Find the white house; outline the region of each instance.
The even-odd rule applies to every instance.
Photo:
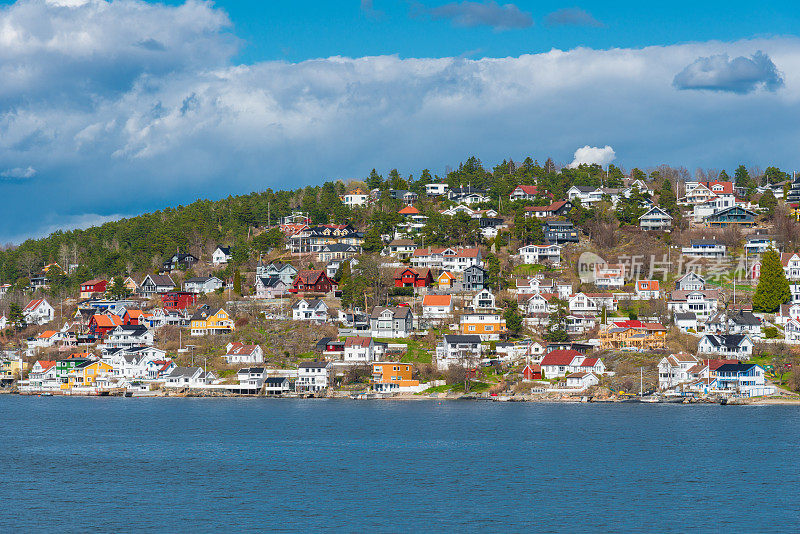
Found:
[[[661,359],[658,365],[659,379],[659,388],[663,390],[672,388],[680,384],[684,384],[700,378],[699,374],[702,369],[701,360],[695,356],[687,353],[679,353],[670,355]]]
[[[659,299],[661,296],[659,280],[637,280],[635,287],[636,294],[639,298],[644,300],[653,299]]]
[[[264,359],[263,351],[260,345],[249,345],[238,342],[231,342],[226,347],[226,353],[224,357],[227,364],[254,364],[263,363]]]
[[[567,298],[570,313],[599,313],[605,307],[607,311],[615,311],[617,308],[617,303],[614,299],[613,294],[609,293],[586,293],[580,292]]]
[[[46,299],[35,299],[28,303],[28,305],[22,310],[27,324],[42,325],[50,322],[54,319],[55,311]]]
[[[579,371],[566,376],[566,387],[572,389],[579,391],[585,390],[599,383],[599,378],[592,372]]]
[[[560,265],[561,259],[561,246],[553,244],[554,245],[528,245],[520,248],[518,252],[522,262],[525,264],[540,264],[548,262],[554,265]]]
[[[214,276],[207,277],[196,277],[185,280],[183,284],[183,291],[198,294],[208,294],[222,288],[224,284],[222,280]]]
[[[368,203],[370,196],[360,191],[356,191],[344,195],[343,199],[343,203],[350,208],[364,206]]]
[[[477,366],[480,361],[482,353],[481,337],[477,335],[444,335],[441,341],[437,344],[436,351],[436,360],[437,368],[441,371],[449,369],[450,366],[460,366],[470,368]]]
[[[292,305],[292,317],[294,321],[301,320],[320,322],[328,322],[328,307],[322,299],[310,299],[312,300],[301,299],[301,300]]]
[[[287,294],[289,287],[284,281],[277,277],[256,277],[255,288],[255,296],[259,299],[275,299]]]
[[[34,389],[39,390],[54,390],[59,389],[59,381],[56,372],[56,361],[37,361],[32,367],[29,374],[29,386]]]
[[[130,348],[144,346],[151,346],[154,342],[154,337],[152,332],[142,325],[119,325],[108,333],[102,346],[103,349],[112,348]]]
[[[690,246],[682,248],[682,254],[685,256],[700,258],[722,258],[726,256],[727,247],[715,240],[701,239],[694,239],[690,241]]]
[[[509,198],[510,201],[521,200],[534,200],[540,193],[536,185],[519,185],[510,193]]]
[[[230,261],[231,257],[231,252],[230,247],[223,247],[222,245],[218,245],[212,254],[212,264],[216,266],[226,264]]]
[[[161,294],[171,292],[175,287],[175,283],[169,275],[151,274],[153,275],[147,275],[139,286],[139,292],[144,297],[149,297],[156,294]]]
[[[642,230],[652,230],[661,231],[671,229],[673,218],[666,211],[659,207],[653,207],[639,218],[639,225]]]
[[[260,390],[262,387],[267,377],[266,369],[262,367],[249,367],[247,368],[241,368],[237,373],[237,377],[239,385],[251,390]]]
[[[330,362],[322,361],[307,361],[299,364],[298,371],[298,378],[295,384],[295,389],[299,392],[303,391],[316,392],[327,389],[330,383],[332,366]]]
[[[723,358],[735,358],[741,360],[746,360],[752,355],[753,341],[748,335],[736,334],[707,334],[702,337],[698,344],[698,353],[719,355]]]
[[[781,260],[787,279],[794,281],[800,280],[800,254],[796,253],[785,253],[781,255]]]
[[[548,379],[562,377],[575,372],[592,372],[599,375],[605,374],[605,366],[601,358],[589,358],[577,351],[573,350],[555,350],[547,354],[542,358],[541,365],[543,377]]]
[[[422,318],[427,319],[438,320],[450,318],[453,316],[453,300],[452,295],[424,295],[422,303]]]
[[[689,272],[677,279],[675,285],[675,290],[692,291],[704,290],[706,287],[706,282],[704,278],[695,272]]]
[[[206,374],[201,367],[175,367],[165,378],[165,387],[176,388],[191,388],[202,387],[211,382],[214,377],[213,373]]]
[[[791,319],[784,325],[784,339],[787,344],[800,344],[800,320],[796,319]]]
[[[695,314],[698,320],[702,321],[706,320],[717,311],[719,294],[718,290],[698,290],[688,291],[676,290],[671,293],[668,303],[668,308],[673,314],[691,312]]]
[[[265,379],[264,388],[265,394],[270,395],[281,395],[290,392],[291,388],[288,377],[268,377]]]
[[[623,265],[615,264],[595,264],[594,275],[596,286],[601,289],[618,289],[623,287],[625,282],[625,268]]]
[[[448,185],[445,183],[441,183],[436,182],[432,183],[425,184],[426,192],[427,196],[438,196],[446,194],[448,190]]]
[[[473,310],[484,309],[496,309],[496,300],[494,294],[488,289],[483,289],[476,294],[473,298],[470,306]]]
[[[715,371],[718,389],[735,393],[748,397],[770,395],[776,391],[775,386],[766,386],[765,372],[763,368],[757,364],[735,363],[729,363],[718,367]]]
[[[375,343],[372,337],[354,336],[346,338],[344,345],[343,361],[349,363],[357,364],[368,363],[379,360],[384,352],[384,345]]]
[[[699,325],[696,314],[692,312],[678,312],[674,314],[674,322],[675,326],[685,333],[688,333],[690,330],[696,332]]]

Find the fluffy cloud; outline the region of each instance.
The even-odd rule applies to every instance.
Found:
[[[564,8],[549,14],[545,18],[545,24],[548,26],[572,26],[601,27],[605,25],[596,19],[592,14],[580,8]]]
[[[616,159],[616,154],[612,147],[607,145],[603,148],[587,146],[575,150],[573,162],[569,164],[569,167],[574,168],[582,164],[597,164],[604,167]]]
[[[0,172],[0,177],[8,179],[27,179],[31,178],[36,175],[36,170],[32,167],[29,166],[24,168],[20,167],[17,167]]]
[[[800,40],[793,38],[610,50],[575,49],[505,58],[466,59],[462,58],[335,57],[305,61],[233,65],[235,39],[228,34],[228,19],[209,3],[191,2],[177,7],[126,0],[46,3],[40,0],[25,0],[0,10],[0,68],[15,72],[12,83],[0,85],[0,171],[35,169],[35,180],[7,179],[0,186],[7,208],[0,216],[0,241],[75,221],[101,221],[120,213],[131,214],[194,200],[271,188],[291,188],[335,178],[363,176],[372,167],[416,173],[426,167],[439,172],[474,153],[488,163],[530,155],[569,163],[577,146],[613,146],[625,166],[666,163],[731,169],[737,163],[787,166],[800,164],[797,153],[800,93],[789,90],[800,81]],[[739,95],[677,90],[672,84],[675,73],[700,57],[749,55],[761,49],[785,72],[786,91]],[[38,210],[27,209],[35,197]]]
[[[467,27],[489,26],[496,30],[506,30],[531,27],[534,23],[531,14],[521,11],[515,4],[507,4],[501,5],[493,0],[481,2],[467,0],[460,2],[454,2],[432,8],[420,8],[434,19],[442,19],[451,20],[454,25]]]
[[[784,85],[784,78],[769,56],[760,50],[748,58],[742,56],[731,59],[727,54],[714,55],[709,57],[700,57],[676,75],[673,82],[676,88],[685,89],[724,91],[743,94],[752,92],[761,87],[769,91],[775,91]]]

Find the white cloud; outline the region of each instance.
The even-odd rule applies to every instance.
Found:
[[[0,177],[8,179],[27,179],[31,178],[36,175],[36,170],[32,167],[29,166],[24,168],[20,167],[11,168],[0,172]]]
[[[334,57],[293,63],[279,62],[232,65],[235,41],[228,33],[228,17],[208,3],[195,1],[176,7],[130,0],[73,2],[75,7],[51,5],[37,0],[24,0],[0,10],[0,146],[0,169],[36,169],[36,180],[0,186],[9,208],[0,217],[1,226],[8,235],[37,230],[38,213],[64,214],[66,197],[72,212],[134,213],[207,196],[216,197],[268,188],[292,188],[336,177],[365,175],[372,167],[416,172],[427,167],[439,172],[473,154],[490,164],[508,157],[531,157],[569,162],[577,146],[613,146],[628,167],[666,163],[731,169],[740,163],[787,166],[799,165],[797,124],[800,120],[800,39],[780,38],[605,50],[579,49],[510,57],[473,60],[462,58]],[[721,55],[750,57],[761,49],[784,74],[785,91],[742,94],[676,90],[672,78],[697,58]],[[37,215],[22,209],[37,197]]]
[[[674,77],[673,84],[677,89],[700,89],[738,93],[750,93],[761,87],[769,91],[774,91],[783,86],[784,82],[783,76],[767,54],[758,51],[750,57],[737,57],[732,59],[726,54],[698,58]]]
[[[616,159],[616,154],[612,147],[607,145],[603,148],[586,146],[575,150],[573,162],[568,167],[575,168],[582,164],[589,164],[587,165],[597,164],[604,167]]]

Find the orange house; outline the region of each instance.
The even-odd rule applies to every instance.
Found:
[[[382,392],[397,392],[402,388],[406,388],[419,386],[419,380],[412,380],[413,367],[409,364],[398,362],[380,362],[378,363],[373,363],[373,373],[371,383],[374,390]]]

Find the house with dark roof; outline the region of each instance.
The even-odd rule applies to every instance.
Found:
[[[773,386],[766,386],[765,369],[756,364],[738,363],[729,363],[721,366],[716,369],[717,386],[719,390],[726,391],[748,397],[770,395],[775,393],[776,388]]]
[[[294,385],[297,392],[318,392],[327,389],[330,383],[331,378],[332,366],[330,362],[324,361],[307,361],[299,364],[298,369],[298,378]]]
[[[174,270],[187,270],[191,268],[199,261],[197,257],[189,253],[182,253],[178,252],[173,255],[162,264],[162,273],[168,273]]]
[[[372,338],[402,338],[409,337],[413,330],[413,315],[409,307],[388,307],[376,306],[372,311],[370,315],[370,329]]]
[[[320,323],[327,322],[329,316],[328,312],[329,306],[321,299],[302,299],[292,304],[292,319],[296,321],[310,321]]]
[[[221,245],[218,245],[212,254],[212,264],[216,266],[221,265],[227,264],[230,260],[232,256],[231,251],[231,247],[225,247]]]
[[[256,277],[255,286],[255,297],[261,299],[274,299],[282,296],[288,292],[288,285],[278,277]]]
[[[733,358],[741,360],[748,360],[751,356],[754,343],[750,336],[742,334],[706,334],[700,340],[698,344],[698,353],[718,355],[725,358]]]
[[[412,288],[423,287],[429,287],[433,285],[433,276],[430,269],[424,268],[416,268],[407,267],[396,269],[394,273],[394,283],[395,287],[408,287]]]
[[[436,362],[437,368],[441,371],[447,370],[452,366],[460,366],[470,368],[478,366],[480,362],[482,354],[481,336],[477,335],[444,335],[441,341],[437,344],[436,351]]]
[[[735,205],[719,211],[705,218],[705,221],[712,227],[719,227],[736,226],[748,228],[755,226],[756,213],[739,205]]]
[[[175,283],[171,277],[167,274],[148,274],[139,286],[139,293],[144,297],[149,297],[158,294],[163,294],[172,291],[175,287]]]
[[[183,284],[184,291],[197,294],[207,294],[222,289],[224,285],[223,281],[215,276],[206,276],[204,277],[194,277],[186,279]]]
[[[274,262],[267,265],[258,265],[256,269],[256,276],[259,277],[272,278],[276,277],[283,281],[287,286],[291,286],[291,285],[298,273],[298,269],[291,264],[279,262]]]
[[[291,293],[301,294],[306,293],[328,293],[332,291],[335,283],[330,279],[324,271],[318,270],[304,270],[298,272],[289,291]]]
[[[567,215],[573,209],[573,203],[569,200],[561,200],[545,206],[529,206],[524,208],[526,217],[530,217],[545,218],[563,216]]]

